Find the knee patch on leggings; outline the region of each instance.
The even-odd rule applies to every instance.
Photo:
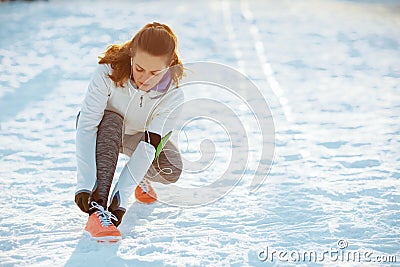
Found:
[[[146,176],[150,181],[163,183],[164,184],[175,183],[179,178],[182,172],[183,166],[181,156],[176,146],[171,142],[167,141],[163,149],[157,158],[154,160],[147,173]]]

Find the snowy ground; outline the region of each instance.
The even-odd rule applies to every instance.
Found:
[[[167,2],[145,1],[82,2],[78,1],[21,2],[0,4],[0,186],[2,209],[0,213],[0,266],[139,266],[143,265],[259,266],[295,264],[288,257],[271,261],[271,256],[263,262],[260,252],[268,246],[269,253],[318,251],[320,260],[324,251],[338,250],[337,240],[349,243],[345,251],[369,252],[372,266],[394,254],[400,263],[400,64],[400,3],[396,1],[345,1],[333,0],[285,1],[243,1],[171,1]],[[213,61],[229,65],[244,72],[257,84],[269,103],[274,117],[276,134],[275,158],[267,180],[255,193],[250,194],[248,182],[239,183],[229,194],[212,204],[190,209],[159,203],[149,206],[133,203],[120,227],[124,238],[119,245],[96,244],[87,239],[82,232],[86,219],[73,202],[75,178],[75,119],[98,54],[109,44],[127,40],[144,24],[154,20],[169,24],[179,36],[181,54],[184,61]],[[203,185],[185,173],[180,182],[190,187]],[[324,260],[313,265],[342,264],[326,255]],[[361,263],[350,262],[351,267]]]

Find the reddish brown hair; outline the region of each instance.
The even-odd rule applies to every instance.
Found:
[[[177,38],[173,31],[167,25],[156,22],[146,24],[146,25],[136,33],[132,40],[126,42],[121,44],[115,44],[108,46],[102,56],[99,56],[99,64],[111,64],[112,72],[109,76],[117,86],[122,87],[129,81],[131,73],[131,57],[134,56],[135,52],[139,49],[154,56],[166,56],[169,66],[174,66],[170,70],[172,80],[176,87],[183,74],[183,66],[181,61],[179,58],[177,48],[178,45]]]

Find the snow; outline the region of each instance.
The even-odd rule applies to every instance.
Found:
[[[337,248],[338,239],[346,240],[350,251],[371,251],[374,256],[395,255],[400,262],[400,167],[400,93],[400,16],[399,1],[348,1],[340,0],[280,1],[112,1],[45,1],[0,3],[0,186],[2,209],[0,216],[0,266],[240,266],[295,265],[292,261],[260,261],[259,252],[266,247],[280,251],[323,251]],[[124,239],[118,244],[98,244],[82,234],[86,218],[73,202],[76,169],[75,154],[75,119],[99,53],[108,45],[128,40],[143,24],[156,20],[170,25],[178,36],[183,62],[208,61],[223,64],[239,70],[249,77],[260,90],[271,110],[274,124],[274,159],[267,178],[257,189],[250,192],[250,182],[259,154],[260,132],[246,112],[246,106],[237,105],[235,98],[226,98],[226,105],[236,105],[238,113],[243,112],[242,122],[248,136],[248,150],[239,161],[249,158],[249,165],[241,181],[224,180],[228,193],[194,208],[161,201],[148,206],[133,201],[120,227]],[[226,156],[235,151],[223,148],[240,135],[229,131],[232,140],[228,140],[224,126],[216,123],[208,135],[203,128],[210,128],[210,121],[194,121],[187,130],[189,142],[183,155],[188,162],[201,158],[204,147],[216,152],[213,166],[204,173],[184,173],[175,187],[160,187],[160,196],[174,195],[172,188],[191,194],[197,188],[204,198],[210,197],[205,190],[227,166]],[[326,259],[312,264],[319,266],[336,263]],[[121,158],[116,172],[120,172],[126,159]],[[272,158],[261,158],[266,167]],[[197,94],[192,90],[187,91],[189,97]],[[232,177],[238,174],[228,168]],[[361,263],[349,262],[350,267]]]

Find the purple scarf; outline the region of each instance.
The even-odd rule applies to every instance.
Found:
[[[153,90],[158,92],[162,92],[166,91],[169,87],[171,81],[171,77],[170,72],[168,69],[166,72],[158,83],[152,88],[149,90]]]

